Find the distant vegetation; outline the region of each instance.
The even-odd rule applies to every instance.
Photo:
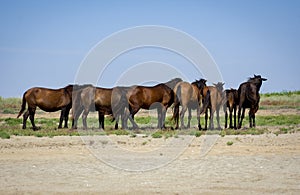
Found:
[[[281,92],[269,93],[261,94],[260,107],[260,109],[285,109],[287,108],[296,109],[300,110],[300,91],[288,91],[286,92]]]

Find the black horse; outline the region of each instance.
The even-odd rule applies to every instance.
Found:
[[[245,111],[246,108],[250,108],[249,114],[249,118],[250,128],[254,127],[256,126],[255,121],[255,114],[257,111],[259,107],[259,103],[260,99],[259,91],[262,84],[262,81],[266,81],[268,79],[264,78],[263,78],[259,75],[254,75],[254,77],[249,79],[248,81],[243,83],[239,86],[238,93],[239,102],[238,119],[238,129],[240,129],[242,125],[242,121],[244,117]]]

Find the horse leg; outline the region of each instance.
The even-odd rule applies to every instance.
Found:
[[[218,130],[221,130],[220,121],[219,113],[219,109],[218,107],[216,111],[216,115],[218,126]]]
[[[238,124],[238,129],[240,129],[242,125],[242,121],[244,118],[245,112],[245,108],[242,108],[238,111],[239,118],[237,119],[239,119]],[[242,109],[242,114],[241,112],[240,114],[241,110]]]
[[[249,127],[252,128],[252,109],[250,109],[249,114]]]
[[[161,118],[162,116],[161,121],[161,128],[166,129],[165,125],[165,121],[167,108],[165,106],[164,108],[163,106],[162,111]]]
[[[230,110],[229,117],[229,121],[230,119],[229,124],[230,122],[229,127],[231,130],[233,128],[232,121],[232,110]]]
[[[200,108],[198,105],[197,110],[197,117],[198,125],[198,129],[201,130],[202,128],[201,129],[200,118]]]
[[[252,117],[253,121],[253,127],[255,128],[256,127],[255,118],[255,114],[254,112]]]
[[[226,129],[228,124],[227,123],[228,117],[228,113],[227,109],[224,109],[225,117],[225,129]],[[230,129],[230,124],[229,127]]]
[[[129,120],[130,120],[133,126],[133,129],[138,129],[139,128],[135,121],[134,120],[134,115],[138,112],[140,108],[138,107],[131,107],[129,116]]]
[[[130,116],[130,112],[128,108],[125,108],[123,113],[121,114],[122,128],[124,129],[128,129],[128,125],[127,122],[129,118],[132,119],[132,118],[128,116]]]
[[[62,125],[65,113],[65,108],[62,108],[60,116],[59,124],[58,129],[61,129],[62,127]]]
[[[187,107],[186,106],[182,106],[182,110],[181,110],[180,114],[181,128],[185,128],[184,125],[184,115],[187,109]]]
[[[191,108],[188,108],[188,122],[187,126],[188,130],[190,127],[190,123],[192,116],[191,112]]]
[[[98,115],[99,129],[103,129],[104,131],[104,115],[102,115],[100,111],[98,111]]]
[[[78,109],[75,109],[71,112],[73,112],[72,127],[73,129],[77,129],[77,123],[80,115],[82,111],[82,108]]]
[[[34,131],[39,129],[35,126],[34,117],[36,108],[30,108],[28,109],[29,111],[29,117]]]
[[[162,108],[160,107],[157,108],[158,117],[158,121],[157,128],[160,129],[162,128],[161,124],[162,126]]]
[[[85,109],[82,115],[83,129],[86,130],[87,128],[87,116],[89,112],[90,111]]]
[[[180,104],[174,106],[174,114],[173,114],[175,122],[175,129],[178,129],[179,127],[179,105]]]
[[[209,119],[210,119],[209,129],[213,130],[214,128],[214,123],[213,119],[215,110],[212,108],[210,108],[210,115]]]
[[[208,108],[205,112],[205,130],[207,130],[207,126],[208,116]]]
[[[117,116],[115,118],[115,130],[117,130],[119,128],[118,125],[120,115],[118,113]]]
[[[23,125],[22,129],[26,129],[26,122],[29,116],[29,110],[27,110],[23,115]]]
[[[233,109],[234,115],[233,114],[234,120],[234,124],[233,128],[236,129],[236,105]]]
[[[65,121],[64,128],[68,128],[68,120],[71,107],[67,107],[65,112],[64,119]]]

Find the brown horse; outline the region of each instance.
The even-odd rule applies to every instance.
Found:
[[[238,93],[239,100],[238,121],[238,129],[240,129],[242,125],[242,121],[244,117],[245,111],[246,108],[250,108],[249,114],[249,118],[250,128],[254,127],[256,126],[255,121],[255,114],[257,111],[259,107],[259,103],[260,99],[259,91],[262,84],[262,81],[266,81],[268,79],[264,78],[263,78],[259,75],[254,75],[254,77],[249,79],[248,81],[243,83],[239,86]]]
[[[158,115],[158,123],[157,127],[160,129],[165,128],[165,120],[167,108],[171,106],[173,104],[174,100],[174,94],[173,90],[175,86],[178,82],[182,81],[182,79],[178,78],[176,78],[166,83],[157,84],[157,85],[151,87],[145,86],[136,86],[129,90],[128,93],[128,99],[130,114],[131,118],[135,117],[134,116],[141,108],[149,110],[150,109],[157,109]],[[133,127],[137,129],[137,126]]]
[[[205,129],[207,129],[208,113],[208,109],[210,112],[210,120],[209,129],[214,129],[214,124],[213,120],[215,111],[216,113],[216,117],[218,125],[218,129],[221,129],[219,117],[219,111],[222,105],[224,105],[224,102],[225,96],[223,92],[223,87],[224,83],[219,82],[216,84],[212,84],[215,86],[208,86],[208,88],[210,92],[210,102],[208,107],[209,108],[204,110],[205,114]]]
[[[98,87],[88,86],[74,94],[73,95],[74,99],[73,104],[73,117],[72,128],[77,129],[77,122],[80,115],[82,112],[83,129],[87,129],[87,124],[86,120],[88,115],[90,111],[98,111],[99,128],[104,130],[104,115],[113,115],[113,117],[117,118],[115,126],[115,129],[118,129],[118,119],[120,115],[123,115],[125,107],[127,102],[126,93],[129,88],[125,87],[106,88],[102,88]]]
[[[36,87],[30,89],[26,91],[23,95],[22,104],[21,109],[17,117],[18,119],[25,110],[26,108],[26,102],[28,105],[28,110],[24,113],[23,118],[23,129],[27,128],[26,127],[26,122],[29,116],[33,129],[34,130],[38,130],[34,122],[34,117],[37,106],[44,111],[49,112],[53,112],[61,110],[60,120],[58,128],[62,128],[62,123],[65,119],[65,123],[64,127],[67,128],[68,126],[68,117],[72,104],[72,97],[73,85],[69,85],[65,87],[60,89],[52,89]]]
[[[226,96],[226,101],[223,108],[225,115],[225,128],[227,128],[228,126],[228,115],[227,108],[229,109],[229,128],[233,128],[236,129],[236,111],[238,103],[238,90],[234,89],[230,88],[232,89],[229,89],[225,90]],[[232,112],[234,112],[234,125],[232,125]]]
[[[206,85],[206,80],[204,79],[199,79],[201,80],[197,80],[191,84],[187,82],[180,82],[175,86],[174,91],[176,95],[175,97],[174,106],[173,119],[175,119],[175,125],[176,123],[175,129],[178,129],[179,124],[179,105],[181,105],[182,109],[180,113],[181,128],[185,128],[184,123],[184,115],[187,109],[188,109],[188,123],[186,128],[190,128],[191,112],[192,109],[196,109],[197,111],[198,128],[201,129],[200,118],[200,106],[202,98],[201,94],[203,90],[203,89]]]

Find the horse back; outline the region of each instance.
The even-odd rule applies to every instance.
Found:
[[[35,87],[28,90],[27,91],[25,97],[27,103],[28,103],[29,107],[33,107],[37,106],[43,110],[48,112],[52,112],[60,110],[61,108],[66,106],[70,104],[72,100],[70,94],[66,93],[65,89],[64,88],[58,89],[53,89],[37,87]]]
[[[251,83],[252,82],[244,82],[246,83],[242,83],[239,87],[238,92],[239,105],[243,106],[244,107],[249,108],[252,106],[250,105],[258,104],[260,97],[258,91],[258,89],[256,85]]]

